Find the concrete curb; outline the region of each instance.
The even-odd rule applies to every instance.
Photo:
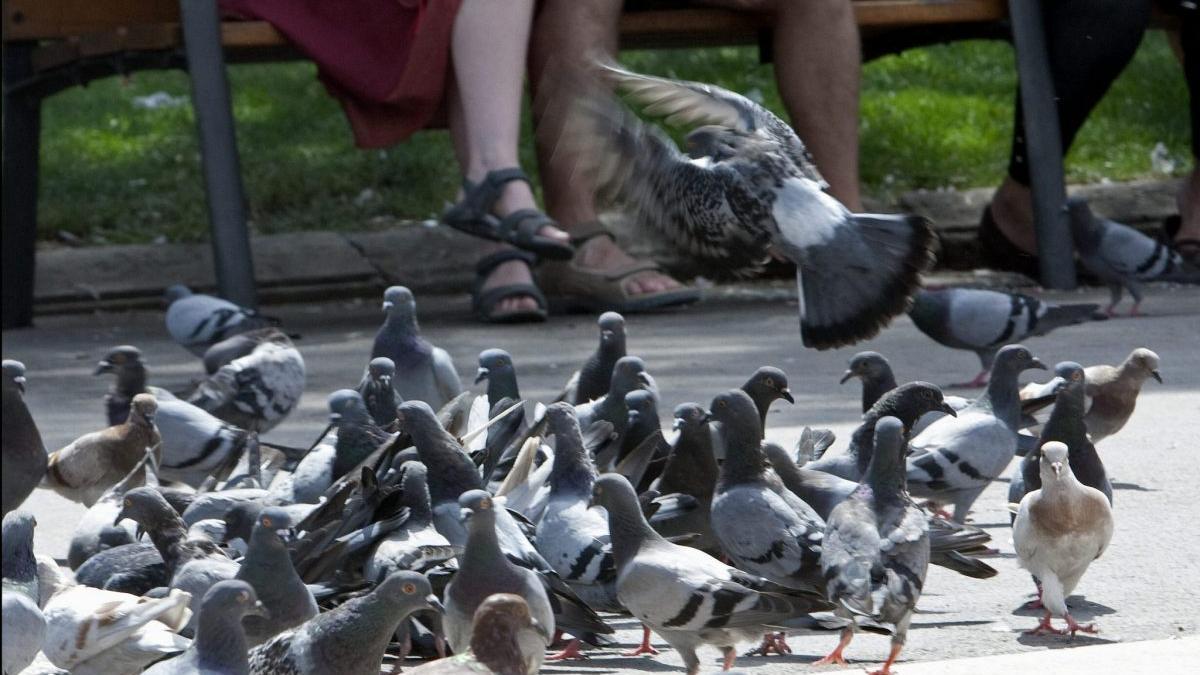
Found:
[[[486,243],[451,229],[414,222],[398,222],[391,229],[358,233],[308,232],[252,237],[260,293],[267,302],[370,293],[390,284],[404,284],[421,293],[462,292],[470,286],[476,261]],[[38,253],[35,302],[39,314],[157,305],[165,286],[182,282],[200,289],[213,290],[212,252],[209,244],[163,244],[68,248],[46,248]],[[974,233],[981,212],[990,197],[990,188],[964,191],[921,191],[903,194],[894,205],[877,207],[886,211],[910,211],[929,217],[936,225],[942,244],[939,267],[954,270],[973,269],[979,256]],[[1146,229],[1156,229],[1161,219],[1174,212],[1178,180],[1076,186],[1070,192],[1087,198],[1098,213]],[[605,217],[620,242],[636,254],[657,259],[670,270],[684,276],[704,276],[705,271],[691,263],[653,233],[620,216]]]

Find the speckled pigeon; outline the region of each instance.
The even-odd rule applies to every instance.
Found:
[[[259,341],[252,352],[225,365],[200,384],[188,401],[240,428],[263,433],[277,426],[298,403],[305,386],[305,366],[303,358],[288,336],[278,329],[268,328],[249,334]]]

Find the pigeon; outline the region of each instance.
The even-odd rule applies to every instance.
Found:
[[[308,587],[303,583],[292,564],[286,544],[279,533],[289,530],[294,524],[288,512],[276,507],[267,507],[260,512],[235,578],[250,584],[267,611],[266,615],[248,616],[242,621],[245,631],[245,641],[251,646],[259,644],[283,631],[300,625],[318,614],[317,603]],[[203,603],[200,610],[201,629],[204,621]]]
[[[595,421],[605,421],[612,425],[615,439],[619,440],[624,434],[628,424],[628,409],[625,402],[625,397],[636,389],[656,390],[653,380],[646,371],[644,362],[637,356],[628,356],[620,358],[614,367],[612,379],[607,393],[600,398],[575,406],[579,427],[586,433]],[[596,462],[599,469],[603,470],[610,469],[615,465],[621,443],[617,442],[597,451]]]
[[[457,552],[447,539],[434,528],[427,478],[427,468],[422,462],[413,460],[404,464],[402,483],[402,504],[408,511],[408,517],[403,525],[386,536],[377,543],[364,565],[364,577],[370,581],[378,582],[395,571],[402,570],[426,571],[453,558]]]
[[[470,647],[466,652],[420,665],[407,672],[422,675],[474,675],[485,673],[512,675],[528,672],[528,666],[521,649],[522,641],[531,642],[544,630],[532,616],[527,602],[520,596],[507,593],[498,593],[490,596],[482,602],[473,616]]]
[[[46,631],[46,621],[39,606],[40,588],[33,548],[34,531],[36,520],[31,513],[15,509],[4,515],[2,527],[2,554],[3,588],[2,592],[3,642],[0,652],[4,673],[18,673],[33,662],[43,645]]]
[[[888,658],[877,674],[888,675],[906,640],[908,628],[923,587],[930,559],[929,527],[926,514],[912,502],[906,491],[905,442],[903,424],[894,417],[883,417],[875,426],[875,451],[863,480],[849,497],[833,509],[828,519],[820,565],[826,579],[829,600],[840,603],[839,614],[850,618],[867,617],[875,622],[895,626]],[[817,663],[847,665],[842,653],[853,637],[854,630],[852,626],[844,630],[836,650]]]
[[[616,470],[627,477],[639,490],[644,490],[660,474],[670,452],[670,445],[662,432],[658,414],[658,402],[656,394],[652,391],[639,389],[626,394],[627,428],[621,440],[622,446]]]
[[[521,651],[526,665],[525,673],[536,673],[540,670],[544,650],[550,643],[555,626],[555,618],[544,582],[534,571],[513,565],[502,554],[496,537],[495,510],[497,506],[489,494],[481,490],[471,490],[460,496],[460,503],[468,520],[469,535],[464,551],[459,557],[459,570],[445,590],[445,623],[447,640],[456,654],[469,648],[472,636],[472,619],[478,607],[493,593],[513,593],[528,602],[531,614],[545,631],[521,642]]]
[[[820,568],[821,542],[825,523],[812,508],[785,488],[777,475],[772,471],[763,451],[757,411],[751,398],[739,389],[716,396],[710,408],[712,417],[718,423],[727,454],[721,469],[711,509],[712,527],[722,549],[736,567],[785,587],[819,593],[824,586]]]
[[[254,331],[250,331],[228,337],[214,344],[204,351],[202,361],[206,375],[210,376],[218,371],[222,367],[235,360],[251,353],[257,345],[258,341]]]
[[[389,357],[376,357],[369,362],[366,373],[357,388],[376,425],[384,429],[388,428],[394,423],[396,406],[403,402],[403,398],[395,389],[394,382],[396,367]]]
[[[920,331],[935,341],[947,347],[975,352],[983,368],[974,379],[961,386],[980,387],[985,385],[997,352],[1005,345],[1019,342],[1028,337],[1043,336],[1058,328],[1093,320],[1099,309],[1097,304],[1085,303],[1056,305],[1027,295],[980,289],[947,288],[936,290],[921,290],[916,296],[908,315]]]
[[[290,478],[291,495],[287,495],[287,501],[302,503],[316,503],[333,483],[357,467],[381,446],[390,439],[389,434],[376,426],[361,395],[356,391],[348,389],[334,391],[327,399],[331,426],[336,428],[337,434],[333,442],[320,445],[301,460]]]
[[[42,587],[43,608],[47,629],[43,652],[52,665],[68,670],[74,675],[134,675],[158,659],[183,652],[190,644],[190,640],[178,634],[192,616],[188,607],[191,595],[176,588],[168,591],[165,597],[153,598],[78,585],[69,579],[51,559],[38,560],[39,583]]]
[[[113,348],[99,361],[93,375],[116,374],[116,379],[104,398],[107,423],[111,426],[116,426],[125,422],[128,417],[133,397],[142,393],[150,393],[160,401],[176,398],[172,394],[157,388],[153,390],[147,387],[147,371],[139,348],[128,345],[122,345]]]
[[[20,361],[4,360],[2,366],[2,446],[0,450],[3,464],[0,472],[3,482],[2,489],[3,515],[18,508],[42,480],[47,468],[48,457],[40,434],[23,398],[26,384],[25,367]]]
[[[592,165],[581,167],[601,189],[636,212],[637,221],[652,224],[688,254],[717,263],[721,269],[744,274],[758,270],[773,249],[797,265],[801,337],[806,348],[830,349],[870,338],[908,307],[910,294],[919,286],[919,274],[932,264],[933,231],[926,219],[908,215],[854,214],[832,196],[801,141],[784,121],[751,100],[715,86],[640,75],[607,65],[599,67],[603,76],[652,115],[667,115],[667,122],[700,126],[688,136],[689,156],[682,154],[664,133],[643,123],[607,94],[574,97],[575,105],[588,109],[572,117],[564,141],[580,144],[578,156]]]
[[[649,523],[656,532],[668,538],[694,534],[698,535],[689,545],[712,555],[720,555],[720,545],[713,533],[709,514],[719,472],[719,468],[714,454],[708,412],[696,403],[685,403],[676,407],[673,413],[675,430],[679,431],[660,476],[649,486],[655,511],[649,517]]]
[[[109,544],[126,544],[134,542],[136,533],[131,523],[124,527],[114,528],[113,523],[114,518],[121,508],[122,500],[126,492],[132,488],[156,482],[152,468],[148,467],[154,456],[148,451],[143,458],[122,480],[107,491],[89,508],[76,525],[68,551],[67,561],[70,568],[76,570],[86,561],[101,550],[101,538],[103,533],[110,528],[124,533],[123,537],[118,534],[109,534]]]
[[[1100,557],[1108,546],[1113,532],[1113,517],[1111,507],[1104,494],[1094,488],[1081,484],[1074,476],[1068,457],[1068,447],[1056,441],[1043,445],[1040,468],[1041,488],[1028,493],[1016,508],[1017,515],[1013,527],[1013,540],[1019,564],[1041,581],[1044,616],[1031,634],[1046,632],[1061,634],[1067,632],[1053,627],[1050,619],[1055,615],[1063,617],[1072,636],[1078,631],[1093,633],[1098,631],[1094,625],[1080,625],[1069,614],[1066,599],[1074,589],[1092,561]]]
[[[199,385],[188,401],[229,423],[246,430],[263,433],[277,426],[296,406],[303,391],[305,382],[305,366],[303,358],[287,335],[275,328],[266,328],[245,335],[258,341],[253,351],[223,366]]]
[[[1077,198],[1068,200],[1067,208],[1073,241],[1081,264],[1110,289],[1110,303],[1105,311],[1112,317],[1126,289],[1135,298],[1129,316],[1138,316],[1142,297],[1142,282],[1157,280],[1166,280],[1190,283],[1200,283],[1200,271],[1186,267],[1182,257],[1166,243],[1147,236],[1128,226],[1094,215],[1086,201]]]
[[[249,656],[250,672],[255,675],[378,675],[387,644],[396,628],[408,615],[421,610],[442,611],[442,607],[425,576],[411,571],[399,571],[390,575],[366,594],[352,599],[327,612],[322,613],[291,631],[287,631],[252,649]]]
[[[890,364],[883,355],[873,351],[864,351],[855,354],[851,359],[839,383],[844,384],[852,378],[859,378],[862,382],[862,410],[865,414],[884,394],[896,388],[897,384]]]
[[[231,336],[279,324],[278,319],[261,315],[256,310],[239,306],[224,299],[201,293],[195,293],[185,285],[177,284],[167,288],[165,294],[167,309],[165,320],[167,331],[175,342],[198,357],[202,356],[209,347]]]
[[[446,351],[431,344],[421,336],[417,321],[415,300],[410,290],[401,286],[392,286],[385,290],[382,308],[387,317],[376,335],[370,358],[385,357],[392,359],[396,372],[393,384],[403,400],[418,400],[426,402],[431,408],[438,409],[462,392],[462,385],[451,358]]]
[[[908,486],[910,493],[942,502],[952,502],[955,508],[953,516],[956,522],[963,523],[976,497],[1009,465],[1017,450],[1020,411],[1017,378],[1022,371],[1033,368],[1045,370],[1046,366],[1021,345],[1008,345],[1000,350],[992,366],[990,379],[985,393],[955,417],[949,417],[938,420],[910,442],[911,454],[908,460]]]
[[[791,404],[796,403],[788,385],[787,375],[780,369],[768,366],[759,368],[741,388],[753,400],[760,417],[760,425],[765,433],[767,417],[771,403],[781,399]]]
[[[924,416],[934,411],[939,411],[951,416],[958,414],[945,401],[940,388],[930,383],[917,381],[903,385],[888,392],[863,416],[863,422],[855,431],[845,452],[840,454],[822,456],[806,464],[806,468],[826,472],[853,482],[858,482],[864,474],[873,453],[874,429],[878,420],[886,416],[897,417],[908,428]]]
[[[75,573],[76,581],[81,585],[135,595],[144,595],[156,588],[169,586],[171,577],[160,553],[152,543],[135,542],[119,545],[96,552],[78,567]]]
[[[0,560],[0,569],[2,569],[3,587],[5,591],[18,592],[36,603],[40,597],[36,561],[33,550],[34,532],[37,523],[33,514],[22,510],[15,510],[4,516],[2,523],[2,544],[3,556]]]
[[[1101,491],[1111,504],[1113,491],[1102,462],[1092,442],[1088,437],[1085,421],[1085,392],[1087,385],[1084,368],[1077,363],[1068,361],[1057,364],[1054,372],[1061,383],[1056,392],[1056,403],[1049,419],[1043,429],[1040,438],[1042,446],[1049,442],[1060,442],[1067,446],[1073,475],[1082,484]],[[1041,488],[1040,453],[1031,451],[1023,459],[1011,478],[1007,501],[1016,504],[1031,491]]]
[[[226,580],[218,583],[208,590],[201,601],[195,640],[182,654],[157,663],[145,671],[145,675],[190,675],[194,673],[220,675],[245,675],[249,673],[246,633],[242,626],[250,619],[260,619],[268,615],[269,610],[257,599],[254,587],[244,581]]]
[[[1088,367],[1085,372],[1087,386],[1086,394],[1090,401],[1085,418],[1088,433],[1095,443],[1116,433],[1125,425],[1135,409],[1137,397],[1146,378],[1151,377],[1161,383],[1162,377],[1159,371],[1159,356],[1147,348],[1137,348],[1118,366],[1099,365]]]
[[[156,399],[151,394],[138,394],[132,399],[130,417],[122,424],[84,435],[49,456],[47,472],[40,486],[49,488],[66,498],[90,507],[110,488],[122,480],[144,455],[147,449],[159,446],[161,438],[154,422],[158,406]]]
[[[564,401],[573,405],[579,405],[603,396],[608,391],[615,365],[618,360],[626,355],[625,317],[616,312],[606,312],[601,314],[597,322],[600,329],[600,337],[597,349],[585,361],[580,370],[573,374],[557,401]]]
[[[701,666],[695,650],[705,643],[722,649],[725,670],[733,666],[736,643],[758,638],[770,627],[795,629],[836,630],[849,624],[843,619],[817,619],[806,614],[834,607],[818,595],[793,591],[727,565],[696,549],[671,543],[654,531],[642,513],[634,489],[622,475],[608,473],[597,478],[592,499],[607,510],[617,572],[617,592],[620,603],[679,652],[689,675],[695,675]]]

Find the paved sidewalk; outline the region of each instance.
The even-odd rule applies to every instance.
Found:
[[[1048,365],[1071,358],[1085,364],[1116,363],[1136,346],[1148,346],[1161,354],[1164,385],[1149,380],[1128,428],[1098,446],[1115,486],[1116,531],[1110,549],[1089,570],[1071,601],[1079,621],[1096,621],[1103,632],[1074,639],[1021,634],[1036,623],[1036,614],[1020,608],[1034,590],[1027,574],[1017,567],[1011,545],[1003,481],[993,484],[979,499],[973,522],[991,532],[1001,555],[990,560],[1000,575],[980,582],[933,568],[898,669],[903,675],[920,674],[921,663],[1027,651],[1037,672],[1055,672],[1038,659],[1069,659],[1056,649],[1122,642],[1135,653],[1141,641],[1200,635],[1196,585],[1200,577],[1200,537],[1196,537],[1195,498],[1200,470],[1200,289],[1154,286],[1143,305],[1144,319],[1122,318],[1067,328],[1025,344]],[[779,404],[769,418],[767,437],[791,448],[804,425],[831,427],[839,437],[834,451],[843,448],[860,415],[858,386],[837,384],[851,354],[862,349],[876,349],[890,358],[901,381],[922,379],[941,384],[969,379],[979,366],[973,354],[938,347],[902,318],[877,338],[854,348],[819,353],[800,347],[793,291],[783,286],[718,289],[710,301],[684,312],[629,317],[629,350],[643,357],[661,387],[664,420],[678,402],[693,400],[707,405],[716,392],[740,385],[757,366],[771,363],[788,371],[797,404]],[[50,449],[101,426],[107,379],[90,376],[96,362],[113,344],[135,344],[144,350],[152,384],[178,390],[203,371],[198,361],[167,339],[158,310],[41,317],[35,329],[3,332],[3,356],[28,364],[28,401]],[[417,296],[426,337],[449,351],[468,384],[480,350],[499,345],[513,353],[523,395],[546,400],[555,394],[594,345],[596,330],[592,316],[556,317],[543,326],[484,326],[469,320],[466,297]],[[266,438],[295,446],[310,441],[325,424],[327,393],[357,383],[381,318],[377,298],[266,307],[304,337],[297,342],[308,363],[308,388],[297,411]],[[39,521],[36,550],[62,557],[82,508],[39,489],[27,503]],[[611,648],[583,662],[547,666],[548,673],[681,672],[678,656],[668,649],[654,659],[621,657]],[[764,675],[813,670],[810,664],[835,646],[836,635],[790,639],[793,656],[738,659],[737,669]],[[878,667],[889,650],[887,638],[863,634],[846,650],[855,668]],[[615,621],[622,649],[635,644],[641,634],[635,621]],[[1107,291],[1044,294],[1053,300],[1105,302]],[[1148,659],[1167,647],[1197,649],[1192,639],[1184,644],[1143,642]],[[717,650],[700,650],[704,673],[720,669]],[[1160,668],[1195,667],[1174,653]],[[1088,662],[1100,672],[1119,672],[1100,658]],[[974,672],[973,665],[940,672]]]

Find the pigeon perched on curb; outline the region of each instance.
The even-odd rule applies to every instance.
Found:
[[[579,405],[603,396],[609,390],[613,369],[617,361],[626,355],[625,317],[616,312],[604,312],[598,319],[597,323],[600,330],[598,348],[586,359],[580,370],[573,374],[561,395],[556,399],[575,405]]]
[[[1063,617],[1072,636],[1078,631],[1096,633],[1094,625],[1080,625],[1070,615],[1066,601],[1093,560],[1101,556],[1110,542],[1113,531],[1113,515],[1108,501],[1100,491],[1082,484],[1074,477],[1068,457],[1068,448],[1060,442],[1050,442],[1043,446],[1040,473],[1042,487],[1027,494],[1016,508],[1017,515],[1013,527],[1013,539],[1019,563],[1041,582],[1044,616],[1031,634],[1046,632],[1061,634],[1067,632],[1053,628],[1051,618],[1056,615]]]
[[[396,372],[393,384],[403,400],[422,400],[436,410],[462,392],[462,385],[451,358],[446,351],[431,344],[421,336],[417,320],[415,300],[410,290],[401,286],[392,286],[385,290],[382,308],[386,318],[375,337],[371,354],[372,359],[383,356],[392,359]]]
[[[777,400],[785,400],[790,404],[795,404],[795,400],[788,386],[788,378],[782,370],[775,367],[765,366],[757,369],[753,375],[742,385],[741,390],[748,394],[754,403],[760,418],[760,425],[765,434],[767,418],[771,404]]]
[[[600,476],[593,490],[594,501],[607,510],[617,572],[618,599],[633,615],[657,633],[679,652],[689,675],[695,675],[701,666],[695,648],[707,643],[722,649],[725,670],[733,666],[736,643],[757,639],[770,628],[837,630],[849,624],[844,619],[818,619],[807,615],[834,607],[816,594],[793,591],[727,565],[698,550],[668,542],[652,529],[640,509],[636,493],[625,478],[614,473]]]
[[[675,429],[679,431],[660,476],[650,486],[654,511],[649,517],[650,525],[661,535],[667,538],[692,534],[699,535],[689,545],[712,555],[720,555],[720,545],[713,533],[710,519],[711,503],[720,471],[713,450],[713,435],[707,411],[700,405],[693,403],[682,403],[673,412]]]
[[[233,335],[277,325],[279,320],[261,315],[255,310],[239,306],[224,299],[205,294],[195,293],[185,285],[177,284],[166,288],[165,299],[168,306],[165,317],[167,331],[175,342],[198,357],[202,357],[207,348]]]
[[[521,646],[522,640],[530,641],[544,630],[532,616],[528,605],[521,596],[505,593],[498,593],[488,597],[477,609],[472,620],[472,634],[469,651],[421,665],[407,672],[423,675],[474,675],[484,673],[511,675],[527,672],[528,666],[523,657]]]
[[[1107,285],[1110,291],[1110,303],[1105,312],[1112,316],[1126,288],[1135,299],[1129,316],[1137,316],[1143,296],[1141,282],[1163,280],[1200,284],[1200,270],[1186,269],[1182,257],[1165,243],[1147,236],[1128,226],[1094,215],[1086,201],[1079,199],[1069,199],[1067,203],[1068,218],[1076,251],[1083,266]]]
[[[932,262],[933,231],[922,217],[904,215],[854,214],[825,191],[826,187],[803,143],[786,123],[757,103],[716,86],[640,75],[604,64],[599,74],[640,104],[649,115],[667,115],[667,122],[699,127],[688,136],[689,156],[683,155],[663,132],[643,123],[610,96],[593,92],[575,98],[582,109],[563,140],[580,145],[577,155],[591,165],[583,167],[599,187],[635,211],[637,221],[653,224],[688,254],[718,263],[721,269],[736,273],[757,270],[773,248],[797,266],[801,334],[805,346],[825,350],[870,338],[907,308],[910,296],[919,284],[919,276]]]
[[[1116,433],[1127,423],[1135,408],[1138,395],[1147,377],[1152,377],[1161,383],[1163,378],[1159,372],[1159,356],[1147,348],[1136,348],[1119,366],[1098,365],[1089,367],[1084,371],[1087,384],[1086,395],[1090,399],[1085,419],[1088,433],[1094,442]]]
[[[150,394],[139,394],[132,399],[130,417],[122,424],[84,435],[49,456],[47,470],[41,486],[49,488],[66,498],[90,507],[111,487],[122,480],[143,457],[147,448],[155,448],[161,444],[161,438],[155,424],[158,403]]]
[[[459,571],[446,588],[444,596],[446,609],[445,622],[447,640],[454,652],[464,652],[469,648],[472,635],[472,619],[478,607],[493,593],[513,593],[523,598],[529,605],[531,614],[542,627],[544,632],[520,644],[528,674],[540,671],[544,649],[548,646],[555,627],[555,619],[545,585],[534,571],[511,564],[501,552],[496,535],[495,510],[497,505],[487,493],[481,490],[470,490],[458,499],[468,521],[469,534],[465,548],[459,559]]]
[[[395,374],[396,370],[394,362],[389,357],[375,357],[368,363],[367,371],[356,389],[362,397],[371,416],[379,427],[386,429],[395,421],[395,411],[397,406],[403,402],[403,398],[395,388]]]
[[[303,358],[288,336],[278,329],[268,328],[246,335],[259,341],[252,352],[223,366],[199,385],[188,401],[241,429],[263,433],[277,426],[298,403],[305,384],[305,366]]]
[[[1099,309],[1097,304],[1085,303],[1057,305],[1027,295],[980,289],[960,288],[947,288],[936,290],[921,290],[915,297],[909,316],[920,331],[938,343],[951,348],[973,351],[979,358],[982,368],[978,375],[963,386],[978,387],[984,386],[996,355],[1003,345],[1017,343],[1029,337],[1045,335],[1058,328],[1093,320]]]
[[[259,644],[281,632],[301,624],[317,615],[318,607],[312,593],[300,578],[292,564],[287,545],[278,533],[289,530],[295,524],[287,511],[277,507],[267,507],[260,512],[235,578],[250,584],[267,611],[265,615],[247,616],[242,622],[245,629],[245,642],[251,646]],[[200,611],[200,623],[203,628],[204,612],[202,603]]]
[[[895,626],[889,655],[878,675],[888,675],[906,640],[908,628],[923,587],[930,559],[930,548],[927,515],[908,498],[905,482],[905,441],[902,423],[894,417],[883,417],[875,427],[875,451],[863,480],[852,494],[832,511],[827,524],[821,560],[821,568],[828,582],[827,590],[830,600],[840,603],[839,614],[851,618],[865,615],[876,622]],[[842,653],[853,637],[854,628],[845,629],[836,650],[817,663],[846,665]]]
[[[0,472],[3,482],[2,492],[3,515],[18,508],[42,480],[47,468],[48,458],[40,433],[24,401],[26,367],[20,361],[4,360],[2,368],[2,446],[0,450],[3,463]]]
[[[937,502],[952,502],[955,508],[953,516],[956,522],[964,522],[970,507],[991,481],[997,478],[1011,462],[1017,451],[1019,422],[1021,414],[1017,378],[1022,371],[1033,368],[1045,370],[1046,366],[1021,345],[1009,345],[1001,349],[992,366],[990,379],[986,391],[956,417],[941,418],[910,442],[911,454],[908,460],[908,489],[911,494],[932,499]]]
[[[441,604],[433,593],[428,580],[421,574],[409,571],[401,571],[391,574],[366,594],[352,599],[327,612],[323,612],[293,630],[287,631],[252,649],[249,656],[250,672],[255,675],[378,675],[386,648],[398,625],[414,612],[421,610],[441,611]]]
[[[244,581],[228,580],[215,584],[203,597],[200,606],[195,639],[185,652],[175,657],[157,663],[145,671],[145,675],[189,675],[194,674],[246,675],[249,671],[247,652],[248,645],[243,625],[245,619],[260,619],[268,615],[268,611],[257,598],[253,587]]]

